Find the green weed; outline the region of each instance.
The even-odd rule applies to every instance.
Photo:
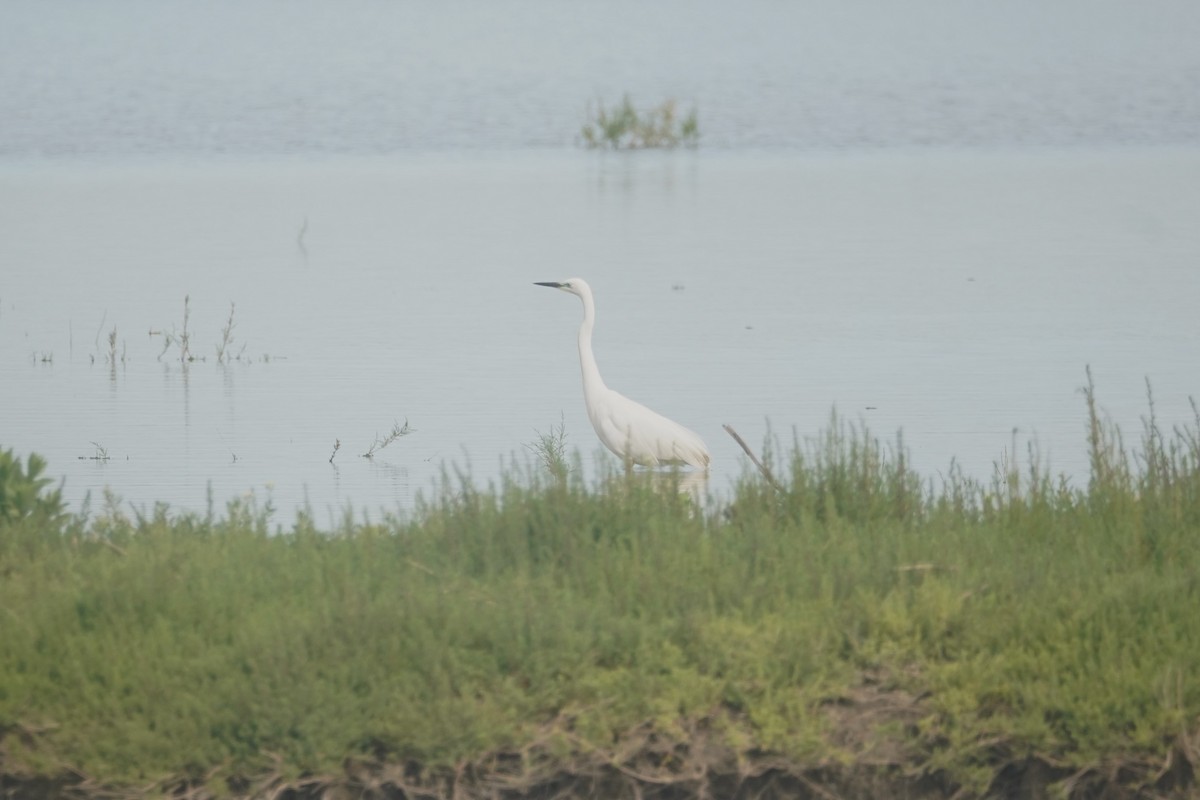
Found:
[[[525,448],[536,456],[539,461],[549,474],[558,480],[565,480],[570,471],[570,464],[567,454],[566,445],[565,418],[560,418],[560,422],[557,428],[552,425],[547,433],[535,431],[537,438],[534,442],[525,444]]]
[[[698,115],[694,108],[680,119],[675,100],[668,99],[653,109],[638,111],[628,94],[615,109],[609,109],[601,102],[597,104],[594,114],[589,108],[589,118],[581,130],[582,143],[589,148],[624,149],[667,148],[697,145],[699,138]]]
[[[37,454],[29,454],[24,466],[11,449],[0,449],[0,524],[11,524],[33,517],[48,522],[54,522],[62,516],[65,510],[65,503],[62,498],[61,489],[47,490],[54,480],[43,475],[47,465],[45,460]]]

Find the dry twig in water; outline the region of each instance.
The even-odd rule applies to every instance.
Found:
[[[754,453],[730,425],[724,423],[723,428],[739,445],[761,472],[774,489],[783,493],[784,490],[782,486],[776,479],[771,471]]]

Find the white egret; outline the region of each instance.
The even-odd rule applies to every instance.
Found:
[[[625,462],[644,466],[687,465],[707,470],[711,456],[702,439],[694,432],[607,387],[600,375],[592,350],[592,337],[595,313],[593,294],[587,282],[580,278],[572,278],[562,282],[536,282],[537,285],[555,288],[578,296],[583,303],[584,317],[578,333],[578,346],[587,414],[601,442]]]

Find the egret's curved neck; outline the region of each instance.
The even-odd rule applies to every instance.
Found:
[[[593,299],[590,294],[580,295],[584,308],[584,318],[580,326],[578,334],[578,345],[584,388],[586,393],[593,389],[604,389],[605,385],[600,375],[592,349],[592,334],[594,326],[595,312]]]

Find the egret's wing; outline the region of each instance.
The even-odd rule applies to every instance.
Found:
[[[688,464],[701,468],[708,467],[710,457],[703,440],[689,429],[616,392],[611,393],[597,428],[598,435],[612,451],[638,464],[652,466],[663,464]]]

